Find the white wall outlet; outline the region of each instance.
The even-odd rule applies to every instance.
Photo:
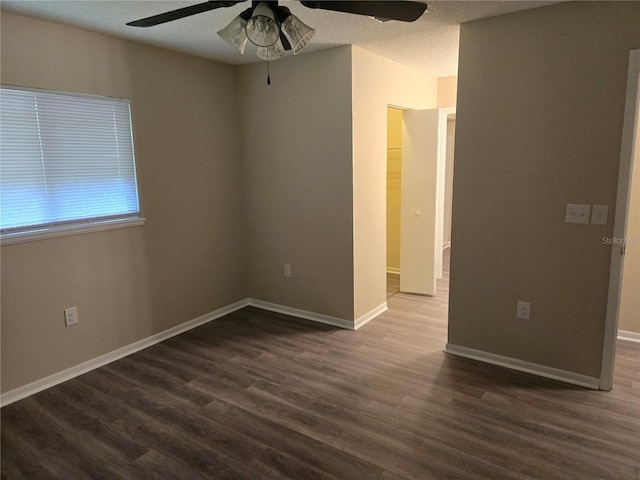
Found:
[[[79,320],[78,319],[77,307],[73,306],[75,307],[71,307],[64,310],[65,322],[65,326],[69,327],[70,326],[78,324]]]
[[[291,276],[292,278],[292,268],[290,264],[284,264],[284,277],[290,278]]]
[[[567,204],[565,222],[568,223],[589,224],[590,214],[590,205],[574,204]]]
[[[591,220],[591,224],[602,225],[607,225],[608,209],[608,205],[593,205],[592,207]]]
[[[529,320],[530,318],[531,309],[531,305],[529,302],[519,301],[518,300],[517,307],[517,318],[522,319]]]

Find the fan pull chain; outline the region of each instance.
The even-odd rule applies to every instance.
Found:
[[[267,49],[267,85],[270,85],[271,83],[270,77],[269,62],[269,53]]]

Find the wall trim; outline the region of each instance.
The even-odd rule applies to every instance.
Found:
[[[248,299],[248,304],[252,306],[266,310],[309,320],[346,329],[355,330],[355,322],[339,318],[313,312],[273,303],[255,299]]]
[[[168,329],[102,355],[12,390],[0,395],[0,408],[98,368],[209,322],[224,316],[248,306],[252,306],[266,310],[293,316],[346,329],[355,330],[361,327],[388,309],[387,303],[385,302],[359,318],[355,321],[351,321],[263,301],[247,298]]]
[[[44,228],[39,231],[33,232],[24,232],[13,234],[6,234],[0,237],[0,244],[2,246],[49,239],[91,233],[123,228],[127,228],[145,225],[146,218],[140,217],[134,218],[126,218],[101,221],[97,220],[96,221],[63,226]]]
[[[383,313],[388,310],[388,305],[386,301],[370,311],[364,315],[355,320],[354,325],[354,329],[356,330],[360,328]]]
[[[628,331],[622,330],[618,330],[617,340],[622,340],[636,342],[640,343],[640,333],[638,332]]]
[[[555,380],[596,390],[599,389],[601,379],[559,369],[558,369],[513,358],[494,354],[448,343],[445,346],[444,352],[450,354],[483,362]]]
[[[115,350],[43,378],[0,395],[0,408],[54,386],[144,349],[228,314],[245,307],[249,305],[249,300],[245,299],[221,308],[156,334],[150,336]]]

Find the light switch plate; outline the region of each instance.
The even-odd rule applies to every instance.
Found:
[[[565,222],[568,223],[589,224],[590,216],[590,205],[576,204],[567,204]]]
[[[608,205],[593,205],[592,207],[591,220],[591,224],[602,225],[607,225],[608,209]]]

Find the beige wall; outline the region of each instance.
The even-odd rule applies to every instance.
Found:
[[[438,78],[438,89],[437,104],[438,108],[452,107],[456,107],[457,91],[457,76],[452,76],[448,77],[442,77]]]
[[[250,270],[249,293],[252,298],[353,321],[352,156],[351,129],[351,53],[348,46],[315,53],[283,58],[271,64],[271,85],[266,84],[265,66],[263,62],[239,67],[239,85],[242,93],[240,102],[245,138],[243,150],[247,211],[248,255]],[[292,265],[292,278],[283,277],[284,263]]]
[[[148,222],[144,226],[1,247],[2,281],[2,391],[5,392],[149,336],[242,299],[246,297],[242,184],[236,78],[234,67],[137,44],[73,28],[47,23],[1,12],[2,83],[131,99],[141,209]],[[64,328],[63,308],[77,305],[80,325]]]
[[[640,333],[640,216],[640,106],[639,104],[635,137],[635,148],[627,228],[626,238],[629,239],[625,252],[619,316],[619,329],[631,332]]]
[[[355,319],[360,318],[386,302],[386,213],[386,167],[387,105],[417,109],[435,108],[437,104],[437,79],[376,55],[357,47],[352,47],[353,141],[353,217],[354,261],[353,266]]]
[[[386,226],[387,272],[398,273],[400,269],[401,193],[402,147],[402,116],[403,110],[397,108],[389,107],[387,111],[387,196],[386,207],[387,215]]]
[[[465,24],[461,28],[453,214],[449,333],[449,343],[598,378],[600,374],[611,248],[600,241],[613,233],[611,216],[608,226],[565,224],[566,203],[605,204],[614,212],[617,185],[629,50],[640,47],[640,3],[628,2],[570,2]],[[516,320],[516,301],[531,301],[531,321]]]

